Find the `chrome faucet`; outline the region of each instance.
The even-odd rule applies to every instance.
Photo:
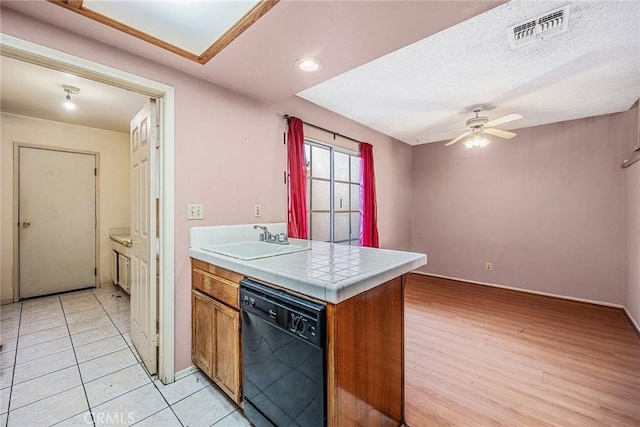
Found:
[[[285,233],[273,234],[266,228],[268,227],[258,225],[254,225],[253,228],[258,229],[259,228],[263,230],[262,234],[260,236],[260,241],[264,241],[270,243],[285,245],[289,244],[288,237]]]

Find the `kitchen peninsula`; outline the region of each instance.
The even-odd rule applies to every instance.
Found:
[[[290,239],[289,253],[272,256],[250,256],[242,259],[213,252],[211,248],[222,247],[238,242],[258,242],[261,232],[250,225],[214,227],[197,227],[191,229],[189,253],[192,259],[192,357],[195,363],[238,404],[242,404],[241,378],[242,372],[241,359],[239,283],[243,277],[326,305],[326,325],[324,339],[326,343],[326,417],[328,426],[361,425],[401,425],[404,420],[404,349],[403,292],[405,274],[427,263],[424,254],[332,244],[324,242]],[[285,232],[286,224],[266,224],[272,233]]]

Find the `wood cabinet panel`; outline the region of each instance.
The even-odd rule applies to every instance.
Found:
[[[199,260],[192,259],[192,267],[226,279],[232,282],[239,282],[243,277],[243,275],[220,267],[215,266]]]
[[[338,304],[328,306],[327,317],[328,350],[327,359],[328,425],[339,426],[363,425],[368,426],[397,426],[403,423],[404,399],[403,304],[403,278],[398,277],[386,283]]]
[[[239,309],[239,284],[218,276],[213,275],[199,269],[194,269],[192,273],[192,283],[194,288],[234,308]]]
[[[214,316],[213,300],[194,289],[192,292],[192,360],[204,373],[211,377],[213,372]]]
[[[239,323],[240,319],[238,293],[239,295],[239,281],[243,276],[197,260],[192,260],[192,358],[195,364],[210,378],[232,399],[239,405],[241,404],[241,349]]]
[[[241,382],[240,373],[240,342],[239,327],[240,317],[239,312],[215,301],[213,301],[215,312],[214,366],[213,379],[238,405],[241,400],[240,389]]]

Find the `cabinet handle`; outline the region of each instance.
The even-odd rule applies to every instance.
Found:
[[[30,227],[30,224],[31,226],[30,220],[24,220],[22,224],[22,227],[25,229]]]

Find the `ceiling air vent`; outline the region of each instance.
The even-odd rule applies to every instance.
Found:
[[[568,28],[570,5],[568,4],[564,6],[541,15],[535,18],[532,18],[514,25],[507,28],[507,34],[511,48],[517,48],[526,44],[565,32]]]

